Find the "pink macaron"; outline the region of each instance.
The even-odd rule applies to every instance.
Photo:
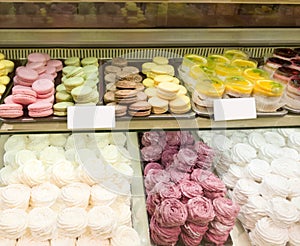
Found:
[[[4,104],[0,105],[0,117],[7,118],[17,118],[22,116],[23,114],[23,109],[22,105],[18,104],[10,103],[8,104]]]
[[[17,76],[15,76],[14,75],[13,80],[15,86],[18,85],[22,86],[31,87],[32,83],[33,82],[26,82],[22,80]]]
[[[51,80],[47,79],[38,79],[32,84],[32,88],[36,93],[40,95],[41,94],[47,94],[53,91],[54,87],[54,84]]]
[[[38,72],[38,74],[41,74],[46,72],[46,67],[44,63],[39,62],[36,62],[32,63],[28,63],[26,66],[26,67],[34,70]]]
[[[62,61],[58,60],[51,60],[47,62],[47,66],[50,66],[55,67],[56,71],[57,72],[61,71],[63,69],[63,65]]]
[[[41,102],[41,101],[29,105],[28,108],[28,113],[30,117],[45,117],[53,114],[53,108],[52,110],[53,104],[51,103],[45,102]]]
[[[42,53],[44,56],[46,60],[47,63],[51,58],[50,55],[46,53]]]
[[[34,70],[27,67],[19,67],[16,72],[19,79],[19,80],[27,83],[31,83],[31,84],[36,80],[38,79],[38,72]]]
[[[37,101],[35,102],[45,102],[53,104],[54,102],[54,100],[55,98],[53,94],[49,97],[45,98],[37,98]]]
[[[44,94],[37,94],[37,98],[39,99],[43,99],[53,96],[55,93],[55,89],[53,88],[51,92]]]
[[[24,105],[28,105],[33,103],[36,102],[37,97],[37,93],[30,88],[31,87],[19,86],[15,86],[12,90],[13,101],[16,103]]]
[[[43,63],[45,66],[47,62],[47,56],[46,58],[45,54],[41,53],[32,53],[28,55],[27,60],[28,58],[28,63],[36,63],[34,62]]]
[[[7,96],[4,100],[4,103],[7,104],[14,104],[15,102],[13,100],[13,95],[11,95]]]
[[[48,79],[52,81],[53,82],[54,82],[55,76],[51,75],[52,74],[42,73],[44,74],[40,74],[38,78],[39,79]]]

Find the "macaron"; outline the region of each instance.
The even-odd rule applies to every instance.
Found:
[[[125,79],[136,83],[141,83],[143,81],[143,77],[141,75],[137,74],[132,74],[128,75]]]
[[[116,74],[112,73],[109,73],[104,76],[104,80],[106,84],[110,83],[114,83],[118,81],[117,80]]]
[[[94,65],[87,65],[83,67],[83,69],[85,73],[87,76],[91,74],[96,74],[98,75],[99,73],[98,68],[99,70],[98,66]]]
[[[136,89],[136,83],[131,81],[125,80],[120,80],[122,81],[118,81],[116,84],[116,88],[121,90],[125,89],[129,90],[133,90]]]
[[[81,60],[81,64],[84,68],[84,66],[93,65],[98,67],[99,63],[98,65],[98,59],[95,57],[87,57]]]
[[[151,106],[148,102],[144,101],[140,101],[135,103],[134,103],[129,106],[129,110],[128,111],[129,115],[134,116],[140,117],[142,116],[146,116],[150,115],[151,111]]]
[[[135,90],[119,90],[115,92],[115,97],[117,102],[121,104],[129,104],[133,103],[137,101],[137,91]]]
[[[137,93],[137,101],[147,101],[148,97],[144,92],[140,91]]]
[[[73,98],[71,94],[64,90],[62,90],[57,92],[56,92],[55,96],[56,100],[56,102],[73,102]]]
[[[118,57],[114,57],[116,58],[112,58],[111,62],[113,66],[122,67],[128,66],[127,65],[127,60],[124,58]]]
[[[133,66],[126,66],[121,69],[123,70],[121,71],[126,72],[130,75],[134,74],[138,74],[139,73],[139,69],[137,67]]]
[[[62,61],[58,60],[50,60],[47,62],[47,66],[50,66],[55,68],[56,70],[56,72],[58,72],[62,70],[63,69],[63,65]]]
[[[154,80],[150,78],[147,78],[142,81],[142,82],[145,87],[150,88],[155,86]]]
[[[180,95],[182,96],[179,96],[175,99],[169,102],[170,111],[173,113],[178,114],[182,114],[187,112],[191,110],[190,98],[184,95]]]
[[[175,99],[178,92],[180,88],[179,85],[169,82],[162,82],[164,83],[160,83],[157,87],[158,88],[157,93],[158,97],[159,97],[166,100],[173,100]]]
[[[85,73],[82,67],[76,67],[72,69],[65,75],[67,77],[65,78],[80,77],[85,77]]]
[[[18,76],[19,80],[29,84],[31,84],[36,80],[37,80],[39,75],[37,71],[34,70],[27,67],[19,67],[16,72],[17,76]]]
[[[28,63],[27,62],[26,67],[34,70],[40,74],[45,73],[46,69],[45,63],[41,62],[31,62],[33,63]]]
[[[168,58],[159,56],[155,57],[153,57],[152,61],[157,64],[160,65],[165,65],[169,63],[169,62]]]
[[[5,91],[6,90],[6,86],[2,84],[0,84],[0,96],[3,95],[3,94]]]
[[[74,103],[70,102],[59,102],[53,105],[54,112],[52,113],[57,116],[66,116],[67,114],[67,108],[70,106],[74,106]]]
[[[61,84],[59,84],[56,88],[56,92],[61,91],[65,90],[63,91],[67,90],[66,89],[63,83]]]
[[[2,53],[0,53],[0,60],[4,60],[5,59],[5,55]]]
[[[104,96],[104,102],[107,103],[115,102],[115,93],[111,91],[109,91],[105,93]]]
[[[8,103],[10,104],[1,104],[0,107],[0,117],[7,118],[17,118],[22,116],[23,114],[23,109],[22,105],[13,103]]]
[[[14,86],[12,90],[13,100],[16,103],[24,105],[28,105],[33,103],[36,102],[37,96],[36,92],[31,89],[31,88],[23,86]]]
[[[9,60],[0,60],[0,64],[5,66],[6,72],[6,73],[10,73],[13,72],[14,68],[14,62]]]
[[[127,108],[129,108],[125,105],[116,104],[115,102],[110,102],[112,103],[108,103],[107,106],[114,106],[115,108],[115,116],[120,117],[125,116],[127,113]]]
[[[75,88],[79,86],[83,85],[84,81],[85,80],[81,77],[71,77],[73,78],[69,78],[64,81],[64,84],[67,92],[70,92]]]
[[[80,65],[80,61],[79,57],[69,57],[71,58],[67,58],[64,62],[66,66],[74,66],[79,67]]]
[[[42,64],[46,65],[47,59],[47,58],[44,54],[40,53],[32,53],[28,55],[27,60],[28,58],[28,63],[44,63]]]
[[[167,112],[168,110],[168,105],[170,103],[166,100],[162,99],[158,97],[151,97],[148,101],[148,102],[152,107],[152,112],[155,114],[162,114]]]
[[[28,115],[31,117],[44,117],[49,116],[53,114],[53,108],[52,110],[53,105],[52,103],[44,102],[35,102],[37,103],[33,103],[28,106]]]
[[[105,66],[104,70],[105,74],[111,74],[109,73],[116,74],[118,73],[121,72],[121,68],[117,66],[112,65],[108,65],[106,66]]]
[[[38,94],[49,94],[47,93],[53,92],[54,88],[54,84],[51,80],[47,79],[37,79],[32,85],[32,89]]]
[[[71,91],[71,94],[75,102],[82,103],[87,103],[91,101],[91,99],[90,101],[93,92],[92,88],[88,86],[79,86],[75,88]]]

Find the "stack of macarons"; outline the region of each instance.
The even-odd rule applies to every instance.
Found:
[[[13,62],[9,60],[5,59],[5,55],[1,53],[0,54],[0,97],[2,96],[6,89],[7,84],[10,82],[10,77],[7,75],[10,73],[14,70],[14,62]]]
[[[15,118],[23,115],[23,110],[20,110],[20,104],[24,108],[28,108],[28,115],[31,117],[45,117],[53,114],[52,105],[53,107],[55,89],[54,88],[54,81],[57,76],[57,72],[61,71],[62,67],[62,62],[58,60],[51,60],[49,54],[39,53],[30,53],[27,58],[27,62],[26,66],[21,66],[17,68],[15,77],[13,78],[14,84],[11,95],[5,98],[4,102],[7,106],[0,105],[6,113],[0,115],[0,116],[8,118]],[[18,114],[15,113],[10,115],[9,112],[14,108],[14,110],[18,110]],[[9,110],[7,108],[9,104]]]
[[[147,101],[148,97],[144,92],[144,86],[142,82],[143,77],[138,73],[140,72],[138,68],[134,66],[129,66],[127,60],[124,58],[117,57],[112,59],[110,64],[105,66],[104,71],[105,75],[104,79],[106,84],[107,91],[104,96],[104,101],[107,105],[111,106],[115,106],[115,112],[118,117],[124,116],[128,114],[131,116],[135,116],[139,117],[143,116],[147,116],[151,114],[151,105]]]
[[[71,57],[64,60],[65,66],[62,71],[63,71],[62,83],[56,87],[56,96],[55,94],[56,103],[54,106],[54,115],[59,116],[67,116],[67,107],[72,106],[76,103],[82,105],[96,105],[99,101],[99,95],[97,87],[99,80],[98,59],[94,57],[87,57],[82,59],[81,61],[79,57]]]

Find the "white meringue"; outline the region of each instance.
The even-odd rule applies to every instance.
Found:
[[[300,245],[300,224],[299,222],[294,224],[289,228],[289,245],[292,246],[296,246]]]
[[[266,132],[263,134],[265,139],[267,143],[275,145],[281,147],[285,145],[285,138],[278,133],[276,132]]]
[[[264,177],[260,188],[260,191],[263,197],[270,199],[274,197],[274,196],[278,196],[284,198],[286,198],[290,192],[289,184],[288,183],[287,179],[281,176],[274,174],[268,174],[268,175]]]
[[[11,135],[6,141],[4,145],[4,150],[7,151],[16,151],[21,150],[26,148],[27,140],[25,136],[23,135]]]
[[[78,182],[80,180],[79,179],[73,164],[69,161],[65,160],[55,163],[51,168],[51,182],[52,182],[59,187],[61,187],[69,184],[74,182]]]
[[[257,154],[255,149],[249,145],[245,143],[237,143],[232,149],[232,160],[238,165],[244,166],[250,162],[251,160],[256,158]]]
[[[48,182],[46,182],[36,186],[32,187],[31,191],[31,195],[30,204],[32,207],[51,207],[56,201],[56,200],[60,193],[60,189],[56,186],[55,185]]]
[[[286,158],[277,158],[279,159],[274,159],[271,163],[272,172],[275,174],[277,174],[286,178],[293,178],[300,177],[299,162],[296,161],[292,159]]]
[[[291,200],[291,201],[298,210],[299,212],[300,210],[300,196],[296,197],[293,197]]]
[[[26,163],[29,162],[38,160],[37,159],[37,158],[34,152],[29,150],[24,149],[19,151],[18,151],[15,156],[15,162],[17,166],[17,167],[22,166]]]
[[[233,200],[239,204],[240,205],[244,205],[247,201],[250,196],[259,195],[259,189],[260,185],[252,180],[244,178],[239,180],[233,190],[232,196]]]
[[[25,232],[27,227],[28,219],[27,213],[24,210],[20,209],[12,208],[14,209],[7,209],[0,212],[0,237],[5,237],[11,239],[16,239],[21,237]]]
[[[268,162],[258,159],[252,159],[245,169],[245,171],[248,177],[254,180],[254,181],[261,182],[264,176],[270,173],[271,173],[272,170]]]
[[[229,138],[224,135],[214,135],[212,139],[211,147],[214,148],[219,151],[223,151],[230,150],[232,147],[233,143]]]
[[[116,194],[111,192],[100,184],[95,184],[97,185],[93,185],[91,189],[91,204],[94,206],[108,206],[110,205],[116,200],[117,196]]]
[[[79,237],[76,243],[76,246],[110,246],[110,240],[108,239],[96,238],[89,235],[83,235]]]
[[[11,184],[1,189],[1,195],[0,199],[1,203],[1,209],[17,208],[26,210],[27,209],[29,205],[30,193],[30,189],[28,186],[20,184]]]
[[[111,245],[114,246],[121,246],[119,245],[126,246],[139,246],[141,245],[141,241],[139,236],[137,232],[132,228],[127,226],[120,226],[113,232],[113,236],[111,240]]]
[[[12,239],[4,238],[0,238],[0,246],[16,246],[16,240]]]
[[[45,148],[40,152],[40,157],[39,159],[47,166],[52,165],[58,162],[66,160],[65,159],[64,151],[63,151],[58,148],[53,146],[50,146]]]
[[[64,147],[66,143],[68,135],[69,134],[54,134],[54,133],[49,135],[49,141],[50,145],[61,147]]]
[[[61,211],[58,215],[57,220],[57,226],[60,238],[61,236],[66,237],[75,238],[80,236],[85,232],[87,224],[87,212],[82,208],[73,207],[71,208],[66,208]]]
[[[76,207],[87,208],[89,203],[90,193],[90,186],[84,183],[76,182],[63,187],[62,186],[60,198],[66,206],[67,207]]]
[[[281,148],[278,146],[270,144],[267,144],[263,146],[258,150],[260,150],[259,153],[258,157],[263,160],[267,161],[268,162],[272,161],[274,159],[280,158],[282,155],[282,148]]]
[[[20,183],[20,182],[17,171],[11,166],[6,166],[0,169],[0,184],[3,185],[16,184]]]
[[[35,240],[40,241],[45,241],[53,238],[56,228],[56,213],[51,209],[47,207],[41,207],[39,208],[35,208],[30,211],[28,215],[29,216],[28,223],[28,227],[30,230],[32,236]]]
[[[46,171],[44,166],[42,162],[38,160],[31,160],[19,167],[17,171],[20,182],[27,185],[31,187],[46,182],[48,179]]]
[[[254,132],[250,133],[250,134],[248,138],[249,144],[251,144],[254,148],[258,149],[263,146],[267,143],[264,137],[261,133],[257,132]]]
[[[127,141],[127,138],[125,134],[121,132],[113,132],[115,133],[111,133],[110,136],[109,141],[110,139],[110,144],[121,146],[125,146]]]
[[[297,149],[299,152],[300,150],[300,132],[295,132],[291,134],[290,134],[288,138],[288,145],[289,147]]]
[[[50,246],[49,242],[48,240],[44,241],[35,240],[30,234],[25,234],[27,235],[24,235],[20,238],[18,240],[16,246],[30,246],[28,245],[33,246]]]
[[[112,232],[115,228],[117,224],[117,215],[114,211],[113,209],[108,206],[95,206],[89,211],[88,216],[88,226],[93,237],[107,239],[111,237]]]
[[[300,178],[292,178],[288,180],[290,191],[289,195],[288,196],[289,198],[300,197]]]

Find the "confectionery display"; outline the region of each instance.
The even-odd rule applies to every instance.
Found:
[[[290,129],[281,128],[272,130],[246,130],[209,133],[199,132],[199,136],[210,146],[214,149],[215,157],[215,166],[218,173],[226,185],[230,189],[229,193],[233,200],[235,202],[241,206],[238,218],[248,231],[252,245],[287,245],[285,244],[296,245],[299,243],[299,228],[300,218],[299,201],[300,168],[299,170],[300,152],[300,148],[299,139],[300,133],[298,129]]]
[[[0,116],[4,118],[15,118],[23,116],[25,110],[27,110],[30,117],[45,117],[53,114],[53,108],[55,88],[54,81],[57,76],[57,72],[61,71],[62,67],[62,63],[58,60],[51,60],[49,54],[39,53],[30,53],[27,58],[27,62],[25,66],[21,66],[16,69],[16,73],[13,79],[14,84],[12,89],[12,93],[4,99],[4,104],[0,105]],[[13,71],[14,65],[11,61],[9,72]]]
[[[107,91],[104,96],[104,102],[108,105],[116,106],[116,116],[123,116],[128,115],[137,117],[144,116],[149,116],[151,113],[156,114],[163,114],[168,112],[176,114],[183,114],[189,112],[191,108],[190,99],[187,95],[187,91],[185,87],[179,84],[180,83],[179,79],[175,77],[175,71],[174,66],[170,65],[168,59],[164,57],[154,57],[151,62],[145,62],[137,65],[141,66],[142,70],[135,66],[128,65],[128,61],[123,58],[113,58],[110,65],[106,65],[104,68],[104,79]]]
[[[126,149],[126,136],[122,133],[94,133],[78,134],[68,134],[14,135],[9,137],[4,145],[5,152],[3,158],[4,167],[0,171],[0,182],[1,186],[0,199],[0,211],[1,245],[91,245],[105,245],[109,246],[132,245],[141,246],[140,237],[133,227],[131,211],[131,183],[134,173],[129,153]]]
[[[13,72],[14,68],[15,65],[13,61],[9,60],[7,60],[4,54],[0,53],[0,99],[6,90],[6,86],[8,85],[11,79],[11,78],[9,75]]]
[[[214,174],[210,171],[212,167],[214,156],[213,150],[203,142],[195,141],[190,132],[184,131],[176,131],[172,132],[145,132],[141,137],[141,155],[144,162],[144,182],[147,198],[147,207],[150,223],[150,235],[152,240],[155,245],[175,245],[178,241],[185,245],[200,245],[201,241],[205,240],[217,245],[222,245],[227,241],[229,234],[233,227],[240,208],[238,204],[225,197],[226,191],[225,184]]]

